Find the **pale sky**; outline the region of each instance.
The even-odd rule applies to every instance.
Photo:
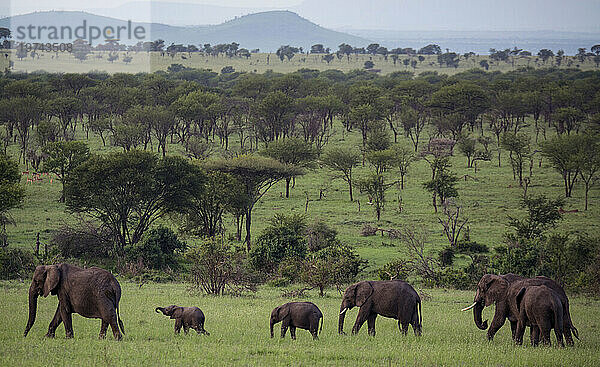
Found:
[[[128,0],[0,0],[0,16],[9,16],[37,11],[60,10],[73,10],[86,11],[115,18],[139,21],[153,21],[176,25],[193,25],[216,24],[250,13],[268,10],[289,10],[297,13],[301,16],[324,27],[335,29],[372,29],[402,31],[530,31],[549,30],[600,33],[600,0],[153,0],[157,3],[179,3],[211,5],[230,8],[214,8],[210,11],[203,11],[198,8],[177,12],[177,6],[160,14],[152,14],[150,19],[139,19],[153,1],[145,0]]]

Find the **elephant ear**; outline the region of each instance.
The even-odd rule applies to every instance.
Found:
[[[493,276],[491,280],[487,285],[487,289],[485,299],[486,306],[490,306],[492,304],[506,297],[506,292],[508,285],[507,281],[497,276]]]
[[[517,309],[520,313],[520,310],[521,302],[523,298],[526,291],[526,289],[524,286],[519,292],[516,297],[516,301]]]
[[[372,294],[374,290],[370,283],[366,282],[364,282],[357,286],[355,292],[355,298],[356,306],[361,307],[369,298]]]
[[[55,290],[58,285],[60,281],[61,276],[60,271],[56,265],[46,266],[46,278],[44,284],[43,293],[43,297],[47,297],[51,292]]]
[[[282,320],[286,317],[287,317],[290,311],[289,309],[289,305],[284,305],[279,307],[277,313],[279,321],[280,320]]]
[[[183,308],[181,307],[176,307],[172,313],[170,317],[170,319],[174,319],[181,318],[183,314]]]

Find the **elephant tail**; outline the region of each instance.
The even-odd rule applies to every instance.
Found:
[[[324,317],[325,316],[321,315],[321,323],[320,327],[319,334],[321,334],[324,321]]]
[[[117,304],[116,310],[118,323],[122,334],[125,335],[123,323],[121,319],[120,318],[119,312],[119,308]]]
[[[574,336],[578,339],[576,340],[580,340],[579,336],[578,331],[575,327],[575,326],[571,324],[570,326]]]
[[[418,303],[418,310],[419,324],[422,328],[422,317],[421,302],[419,298]]]

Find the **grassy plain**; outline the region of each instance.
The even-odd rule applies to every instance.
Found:
[[[476,55],[466,59],[461,56],[458,68],[442,66],[437,63],[437,56],[428,56],[414,68],[409,65],[404,65],[403,60],[419,60],[414,56],[401,55],[395,64],[391,56],[386,59],[380,55],[352,55],[348,58],[335,58],[329,64],[322,60],[322,54],[297,54],[290,60],[280,61],[274,53],[263,53],[251,54],[250,58],[218,56],[219,57],[207,56],[197,53],[179,53],[173,57],[157,52],[119,52],[119,59],[113,62],[108,62],[108,52],[95,51],[87,56],[87,60],[81,61],[74,58],[72,54],[65,52],[40,52],[36,58],[29,57],[19,60],[15,55],[15,50],[2,52],[10,56],[0,58],[0,70],[7,68],[10,60],[14,62],[14,71],[27,72],[41,71],[54,72],[74,72],[105,71],[111,74],[118,72],[128,73],[164,71],[172,64],[181,64],[187,67],[208,69],[219,73],[224,66],[231,66],[237,71],[263,73],[268,70],[283,73],[288,73],[303,68],[316,69],[320,71],[335,69],[346,72],[356,69],[363,69],[365,61],[370,60],[374,62],[374,69],[380,70],[380,74],[387,74],[398,71],[411,71],[417,74],[427,71],[435,71],[445,74],[453,74],[473,68],[481,68],[479,62],[486,59],[490,66],[489,71],[510,71],[520,67],[546,67],[555,66],[553,57],[545,63],[535,56],[517,56],[507,62],[490,60],[488,55]],[[578,68],[582,70],[598,69],[590,56],[583,63],[573,56],[564,56],[560,68]],[[123,60],[124,55],[132,56],[132,61],[126,64]]]
[[[509,324],[500,329],[493,342],[487,342],[484,331],[478,330],[473,323],[471,313],[459,310],[471,302],[473,295],[470,291],[423,290],[429,297],[423,303],[423,336],[417,339],[411,331],[407,337],[402,337],[394,320],[379,317],[376,323],[377,336],[372,338],[366,334],[366,324],[357,336],[338,336],[337,326],[340,298],[336,290],[329,290],[326,298],[319,298],[314,292],[305,299],[316,303],[324,313],[323,331],[318,341],[313,341],[308,331],[298,330],[296,342],[291,340],[288,335],[282,340],[278,337],[280,324],[276,325],[276,338],[269,339],[268,322],[271,309],[289,300],[280,297],[278,289],[264,288],[254,296],[237,298],[200,296],[189,292],[184,284],[146,284],[140,288],[135,284],[121,281],[123,292],[120,311],[126,334],[122,342],[115,342],[110,336],[105,340],[98,340],[100,321],[73,316],[75,339],[65,340],[64,327],[60,326],[54,340],[43,337],[57,305],[56,296],[38,300],[38,315],[36,323],[26,339],[21,336],[27,320],[27,283],[0,282],[0,328],[0,366],[37,366],[58,365],[81,366],[145,366],[234,365],[257,366],[286,365],[376,366],[387,365],[431,366],[436,365],[459,366],[596,366],[600,364],[600,333],[600,301],[571,296],[571,312],[581,338],[573,348],[514,346],[511,341]],[[153,312],[154,307],[172,304],[200,306],[206,316],[205,327],[212,335],[173,335],[173,320]],[[345,331],[349,332],[356,316],[357,308],[347,314]],[[493,318],[493,307],[484,311],[484,318]]]

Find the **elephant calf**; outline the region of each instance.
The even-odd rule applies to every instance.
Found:
[[[314,304],[310,302],[291,302],[277,307],[271,312],[270,323],[270,329],[271,339],[274,335],[273,330],[274,325],[279,322],[282,322],[281,331],[281,338],[284,338],[288,327],[290,328],[291,339],[296,340],[296,328],[299,328],[309,330],[315,340],[318,339],[318,333],[322,331],[323,321],[323,315],[319,308]],[[319,320],[321,320],[321,329],[319,330]]]
[[[197,307],[182,307],[173,305],[166,307],[157,307],[154,311],[158,313],[160,311],[165,315],[176,320],[174,329],[176,334],[179,334],[182,326],[187,336],[189,328],[196,330],[198,334],[210,335],[204,328],[205,317],[202,311]]]
[[[536,346],[539,342],[540,333],[542,339],[542,343],[546,345],[550,345],[550,330],[554,328],[555,333],[559,347],[564,347],[563,338],[563,305],[557,293],[545,285],[524,287],[520,290],[516,298],[517,306],[519,313],[515,338],[518,345],[522,344],[523,335],[526,326],[531,326],[531,345]]]

